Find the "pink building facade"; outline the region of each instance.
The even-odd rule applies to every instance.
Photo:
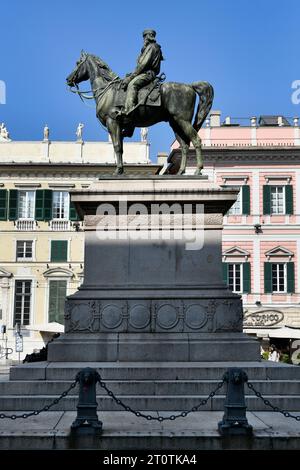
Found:
[[[298,118],[288,120],[281,116],[265,116],[251,118],[242,124],[227,117],[222,124],[220,111],[213,111],[206,123],[199,133],[202,140],[205,167],[203,173],[220,185],[228,185],[240,188],[239,198],[224,219],[223,244],[223,270],[224,280],[232,290],[242,295],[244,307],[244,331],[262,338],[272,338],[274,330],[284,326],[300,329],[300,131]],[[180,151],[175,141],[170,155],[171,171],[175,172],[180,159]],[[193,173],[196,165],[194,150],[191,146],[187,173]]]

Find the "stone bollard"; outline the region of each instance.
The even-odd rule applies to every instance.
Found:
[[[74,422],[72,423],[71,428],[72,433],[76,433],[77,435],[98,434],[102,433],[102,422],[98,420],[97,412],[96,391],[96,386],[100,377],[96,370],[89,368],[84,368],[77,374],[76,378],[79,382],[79,399],[77,407],[77,416]]]
[[[244,384],[248,379],[247,374],[242,369],[236,368],[229,368],[223,378],[227,385],[227,392],[224,406],[225,408],[225,412],[222,421],[218,423],[218,430],[222,436],[227,436],[242,435],[251,436],[253,431],[252,426],[248,424],[248,421],[246,417],[246,409],[244,388]]]

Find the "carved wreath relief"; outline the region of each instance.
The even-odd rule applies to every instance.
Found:
[[[178,300],[174,299],[166,300],[92,300],[88,301],[66,300],[65,317],[66,332],[189,332],[207,332],[242,331],[243,314],[241,301],[237,299],[192,299]]]

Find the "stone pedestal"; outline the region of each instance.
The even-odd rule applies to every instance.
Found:
[[[210,182],[204,177],[176,177],[155,176],[146,178],[132,177],[104,178],[94,183],[88,190],[73,192],[72,199],[85,220],[85,256],[84,281],[78,292],[68,297],[66,304],[65,318],[66,334],[49,345],[49,361],[57,361],[254,361],[259,360],[259,344],[242,333],[242,304],[240,296],[232,293],[222,281],[222,269],[221,242],[223,216],[236,200],[237,191],[231,188],[222,188]]]

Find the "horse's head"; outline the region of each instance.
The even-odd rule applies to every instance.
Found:
[[[66,79],[68,86],[74,86],[83,81],[85,81],[89,79],[89,74],[87,65],[87,61],[88,55],[86,52],[82,51],[79,59],[76,64],[76,67]]]

